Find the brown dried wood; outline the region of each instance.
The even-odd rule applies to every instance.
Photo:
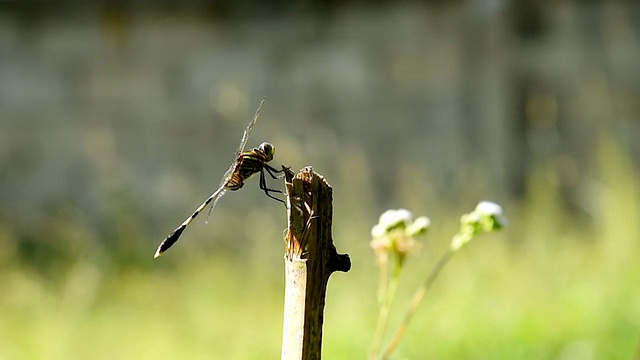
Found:
[[[323,316],[327,283],[331,274],[336,271],[346,272],[350,270],[351,264],[348,254],[338,254],[332,240],[332,188],[322,176],[314,172],[311,167],[305,167],[296,176],[287,168],[285,174],[288,211],[288,227],[285,239],[285,304],[282,351],[281,360],[308,360],[321,358]]]

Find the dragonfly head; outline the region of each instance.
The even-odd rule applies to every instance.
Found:
[[[271,161],[273,159],[275,152],[275,147],[271,144],[267,142],[264,142],[259,145],[258,150],[259,150],[265,155],[266,155],[267,162]]]

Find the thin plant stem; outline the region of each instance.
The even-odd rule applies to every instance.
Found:
[[[388,277],[388,254],[387,257],[380,261],[379,268],[379,279],[380,279],[378,291],[378,302],[379,308],[385,303],[389,280]]]
[[[435,264],[426,280],[420,288],[415,292],[408,309],[401,323],[388,346],[381,357],[381,360],[385,360],[388,359],[398,346],[406,330],[425,294],[432,285],[442,269],[450,259],[456,250],[448,249],[441,257],[436,264]]]
[[[369,359],[374,360],[377,353],[381,345],[382,331],[382,326],[384,314],[384,310],[387,298],[387,294],[389,282],[388,277],[388,254],[385,254],[386,257],[381,257],[379,263],[379,276],[378,299],[378,303],[379,313],[373,340],[371,345]]]
[[[390,310],[394,299],[398,284],[401,271],[401,267],[396,264],[392,275],[390,279],[388,279],[388,261],[381,268],[381,280],[379,298],[379,314],[374,337],[370,351],[369,359],[373,360],[377,358],[388,323]]]

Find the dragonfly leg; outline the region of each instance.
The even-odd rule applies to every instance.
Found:
[[[266,178],[264,174],[264,171],[260,171],[260,182],[259,180],[260,189],[262,189],[267,196],[286,205],[286,204],[283,200],[276,197],[270,194],[272,192],[283,194],[282,190],[272,189],[268,188],[266,182]]]
[[[264,169],[266,169],[270,176],[274,179],[278,179],[285,175],[284,174],[284,172],[289,168],[287,168],[283,166],[283,169],[279,170],[276,169],[267,164],[264,164]],[[274,175],[276,174],[282,174],[280,175]]]

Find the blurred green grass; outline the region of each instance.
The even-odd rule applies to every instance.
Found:
[[[638,177],[630,160],[616,144],[604,142],[597,166],[597,186],[590,194],[598,209],[589,221],[574,218],[562,209],[552,167],[540,166],[530,179],[526,200],[518,204],[503,204],[511,225],[502,233],[483,236],[453,258],[423,302],[395,358],[400,359],[451,358],[472,359],[630,359],[637,355],[640,342],[640,241]],[[281,235],[275,225],[260,224],[260,230],[246,235],[262,239],[241,256],[198,250],[198,245],[187,245],[155,262],[150,259],[154,249],[147,249],[148,255],[125,267],[93,248],[77,250],[66,265],[41,269],[12,257],[13,233],[7,224],[0,226],[0,240],[6,250],[1,258],[0,311],[0,359],[262,359],[279,357],[282,322],[283,286]],[[362,218],[363,211],[336,210],[334,237],[339,251],[350,253],[353,263],[352,272],[334,274],[329,282],[323,341],[324,359],[358,359],[366,356],[375,325],[377,273],[369,243],[369,229],[378,218]],[[404,306],[457,229],[458,216],[471,207],[429,214],[435,225],[420,253],[410,259],[398,292],[397,308],[392,309],[391,326],[398,321]],[[83,225],[57,220],[54,233],[61,239],[80,239],[93,236]],[[137,239],[145,236],[122,219],[118,237]],[[251,222],[260,221],[260,209],[251,216]]]

